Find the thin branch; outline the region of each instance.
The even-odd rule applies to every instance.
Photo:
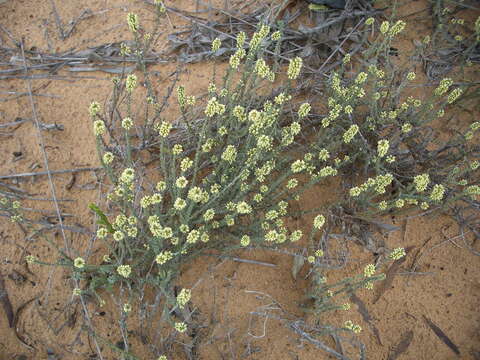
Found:
[[[23,173],[8,175],[0,175],[0,179],[7,179],[24,177],[28,177],[44,175],[48,175],[57,174],[73,173],[87,171],[96,171],[102,169],[101,167],[94,167],[96,168],[90,167],[73,169],[55,170],[50,170],[47,166],[47,171],[37,172]]]
[[[32,91],[31,80],[27,79],[26,81],[29,94],[30,106],[31,104],[33,118],[35,122],[37,131],[36,132],[40,144],[49,181],[59,223],[61,227],[61,231],[67,253],[70,252],[66,235],[59,205],[57,200],[55,188],[52,175],[49,168],[48,157],[45,150],[44,141],[33,96]],[[93,329],[91,321],[84,297],[80,296],[85,318],[90,329]],[[21,47],[22,56],[25,74],[28,75],[28,71],[26,62],[23,41]],[[99,359],[103,360],[101,350],[95,337],[93,339]],[[75,286],[79,288],[79,284],[78,280],[74,279]]]
[[[296,333],[306,339],[320,349],[332,355],[338,359],[343,360],[350,360],[349,358],[341,354],[327,346],[325,344],[311,336],[311,335],[304,331],[300,328],[302,321],[296,321],[290,324],[289,325],[289,329],[290,328]]]

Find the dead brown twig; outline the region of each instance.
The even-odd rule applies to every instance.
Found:
[[[9,297],[5,287],[5,283],[2,275],[0,273],[0,300],[1,302],[9,323],[10,328],[12,328],[14,324],[14,314],[12,305],[9,299]]]
[[[50,171],[47,153],[46,152],[43,137],[40,126],[36,106],[32,94],[31,79],[26,80],[30,103],[32,110],[32,115],[36,125],[37,131],[37,137],[39,141],[49,181],[51,191],[54,202],[58,220],[61,227],[61,231],[64,242],[65,249],[67,253],[70,253],[70,249],[63,226],[63,222],[59,205],[56,199],[57,197],[52,175]],[[84,297],[80,295],[80,300],[82,305],[84,316],[90,329],[92,329],[92,324]],[[22,41],[21,46],[22,57],[24,66],[24,71],[27,76],[28,71],[25,58],[24,45]],[[103,360],[102,352],[95,337],[93,339],[99,359]],[[79,287],[78,280],[74,280],[75,286]]]
[[[70,169],[60,170],[50,170],[39,172],[22,173],[9,175],[0,175],[0,179],[10,179],[15,178],[28,177],[44,175],[60,174],[71,173],[81,172],[88,171],[95,171],[103,169],[99,167],[87,167],[85,168]]]

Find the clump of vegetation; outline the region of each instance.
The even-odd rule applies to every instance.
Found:
[[[71,268],[75,285],[73,295],[94,298],[102,305],[108,292],[120,307],[123,348],[112,346],[126,358],[135,358],[129,347],[128,317],[138,308],[140,326],[150,317],[160,315],[162,321],[154,326],[161,344],[151,351],[164,360],[173,339],[180,333],[190,333],[194,325],[194,313],[191,309],[192,289],[179,287],[178,278],[183,266],[202,254],[220,255],[243,248],[288,246],[305,238],[308,242],[308,255],[302,256],[311,266],[312,288],[308,295],[313,301],[312,309],[321,325],[328,325],[328,318],[319,316],[330,310],[350,310],[349,299],[359,288],[373,289],[373,282],[386,278],[381,272],[383,264],[405,256],[404,248],[387,249],[382,260],[366,266],[363,272],[334,283],[328,281],[328,252],[326,223],[331,228],[342,223],[342,217],[370,221],[393,212],[444,210],[452,209],[459,202],[473,202],[480,193],[478,182],[478,146],[475,141],[480,124],[473,121],[443,143],[434,129],[435,122],[444,117],[447,109],[460,101],[473,87],[456,85],[449,77],[442,79],[431,95],[420,98],[409,95],[409,86],[416,78],[415,72],[398,68],[390,59],[391,41],[406,27],[403,21],[380,23],[379,35],[357,61],[347,55],[336,72],[331,73],[324,87],[326,104],[301,102],[291,96],[302,69],[302,58],[294,57],[285,69],[268,63],[264,57],[266,47],[278,48],[283,35],[263,23],[250,38],[243,32],[236,36],[236,47],[221,81],[212,80],[205,98],[188,94],[182,85],[170,88],[168,97],[162,101],[156,94],[142,57],[152,44],[153,34],[145,33],[136,14],[128,14],[128,25],[135,38],[134,48],[122,47],[123,54],[135,54],[143,79],[127,73],[114,79],[113,94],[106,108],[95,101],[89,108],[100,161],[111,183],[104,203],[92,204],[90,208],[98,219],[97,238],[102,240],[102,261],[94,262],[81,256],[70,257],[60,249],[59,265]],[[330,207],[295,210],[291,205],[307,190],[322,185],[327,177],[340,179],[346,194]],[[308,237],[304,229],[290,227],[288,217],[314,215]],[[179,121],[172,121],[164,116],[164,110],[174,90],[179,108]],[[19,203],[4,200],[0,203],[14,221],[22,221]],[[358,334],[362,326],[348,321],[340,329]],[[222,42],[216,38],[212,44],[212,54],[218,51]],[[365,25],[366,31],[375,26],[375,19],[368,18]],[[160,19],[166,9],[157,1],[157,14]],[[150,151],[152,160],[146,163],[142,154]],[[29,257],[27,261],[45,264],[42,260]],[[95,337],[105,342],[101,335],[92,330]],[[321,336],[338,329],[332,327]]]

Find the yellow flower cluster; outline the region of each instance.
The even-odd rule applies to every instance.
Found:
[[[191,297],[191,291],[192,290],[183,288],[177,296],[177,304],[178,304],[180,308],[182,308],[190,301]]]
[[[369,264],[365,266],[364,271],[364,276],[366,277],[370,277],[374,275],[376,271],[376,268],[374,264]]]
[[[240,214],[247,214],[251,213],[252,209],[252,208],[249,204],[244,201],[240,202],[239,202],[236,207],[236,211]]]
[[[291,96],[286,94],[283,92],[276,96],[274,100],[275,104],[279,105],[283,105],[283,104],[291,99]]]
[[[217,52],[220,48],[221,44],[221,40],[219,38],[215,38],[212,42],[212,52]]]
[[[403,248],[396,248],[389,254],[389,258],[394,259],[392,260],[397,260],[401,258],[406,255],[405,249]]]
[[[237,151],[234,145],[228,145],[225,149],[221,156],[221,159],[228,162],[228,163],[232,164],[235,160],[237,156]]]
[[[325,223],[325,217],[322,215],[318,215],[314,218],[314,222],[313,224],[314,228],[318,229],[322,228]]]
[[[354,124],[350,126],[350,127],[343,135],[343,139],[344,143],[350,143],[351,141],[355,136],[358,133],[359,129],[358,125]]]
[[[183,172],[187,171],[189,169],[193,166],[193,160],[187,157],[184,157],[180,163],[180,170]]]
[[[117,273],[122,276],[126,278],[128,278],[131,273],[131,269],[130,265],[121,265],[117,267]]]
[[[258,148],[265,150],[271,150],[273,146],[272,147],[273,138],[267,135],[260,135],[257,140],[257,144]]]
[[[132,183],[135,177],[135,172],[133,168],[125,168],[120,177],[120,182],[124,184],[127,184]]]
[[[187,204],[185,200],[181,198],[176,198],[176,199],[173,206],[175,210],[179,211],[183,210],[186,206]]]
[[[256,63],[255,64],[255,71],[258,76],[263,79],[267,78],[269,81],[273,82],[275,78],[275,75],[273,71],[269,68],[264,59],[257,59]]]
[[[346,328],[352,331],[356,334],[360,333],[362,329],[359,325],[354,324],[351,320],[349,320],[344,323],[345,328]]]
[[[234,69],[236,69],[238,68],[240,64],[242,59],[245,57],[246,53],[244,49],[243,48],[239,48],[234,54],[230,56],[229,62],[230,66]]]
[[[94,117],[100,112],[101,108],[100,104],[98,102],[94,101],[90,104],[89,108],[89,112],[91,117]]]
[[[318,174],[319,177],[336,176],[338,172],[337,170],[330,166],[326,166],[320,170]]]
[[[256,52],[260,45],[263,39],[268,35],[270,31],[270,27],[268,26],[263,24],[258,31],[254,33],[250,42],[250,49],[249,53],[253,54],[254,53]],[[237,39],[237,47],[238,45],[238,37]]]
[[[430,195],[430,199],[433,201],[439,202],[440,201],[443,199],[445,192],[445,187],[441,184],[435,184]]]
[[[130,93],[136,88],[137,84],[137,79],[136,75],[132,74],[129,74],[126,79],[126,83],[125,84],[126,90]]]
[[[133,127],[133,120],[129,117],[127,117],[122,120],[122,127],[126,130],[128,131],[129,130]]]
[[[224,104],[220,104],[215,96],[208,101],[205,111],[206,116],[211,117],[215,116],[216,114],[220,115],[224,113],[226,108]]]
[[[276,32],[272,33],[271,37],[273,41],[277,41],[281,39],[281,35],[282,35],[280,31],[274,31]]]
[[[156,129],[161,137],[165,138],[168,137],[169,134],[172,128],[172,124],[165,121],[162,121],[161,124],[156,126]]]
[[[177,89],[177,99],[179,104],[181,108],[184,108],[186,104],[186,99],[185,90],[184,86],[179,86]]]
[[[287,77],[292,80],[296,79],[299,75],[302,67],[303,62],[302,58],[298,57],[295,58],[290,60],[288,69],[287,73]]]
[[[422,192],[426,190],[430,181],[429,174],[425,173],[423,174],[421,174],[414,177],[414,181],[415,187],[417,192]]]
[[[105,152],[103,156],[103,162],[107,165],[111,164],[112,163],[114,159],[114,155],[110,152]]]
[[[184,176],[180,176],[180,177],[176,179],[176,187],[184,189],[182,188],[184,188],[188,185],[188,181]]]
[[[127,16],[127,23],[130,30],[130,31],[134,32],[134,33],[138,31],[139,27],[139,24],[138,15],[133,13],[128,13]]]
[[[173,253],[170,251],[163,251],[156,256],[155,261],[158,263],[156,264],[162,265],[173,258]]]
[[[463,90],[459,88],[456,88],[450,93],[447,99],[447,102],[450,104],[454,102],[460,97],[463,92]]]
[[[196,186],[189,189],[187,197],[191,200],[198,203],[200,202],[205,203],[208,201],[209,197],[208,193],[204,190]]]
[[[303,235],[303,233],[300,229],[293,231],[290,236],[290,241],[295,242],[301,239]]]
[[[74,267],[81,269],[84,268],[85,264],[85,260],[83,259],[84,258],[78,257],[74,259]]]
[[[243,48],[244,45],[246,40],[246,33],[242,31],[237,35],[236,41],[237,43],[237,48]]]
[[[236,105],[233,110],[233,115],[241,122],[243,122],[247,120],[247,117],[245,112],[245,108],[240,105]]]
[[[105,132],[105,125],[103,121],[101,120],[95,120],[93,123],[93,127],[94,135],[96,136],[100,136],[104,134]]]
[[[299,107],[298,114],[299,118],[303,118],[307,116],[311,110],[311,105],[308,103],[304,103]]]
[[[174,326],[174,327],[178,332],[182,333],[186,332],[187,328],[187,325],[183,322],[176,322]]]
[[[471,197],[473,197],[479,195],[480,195],[480,186],[476,185],[473,185],[469,186],[464,190],[467,195]]]
[[[245,247],[249,245],[250,243],[250,237],[247,235],[243,235],[240,240],[240,242],[241,246]]]
[[[388,31],[390,27],[390,23],[387,21],[383,21],[380,27],[380,31],[382,34],[386,34]]]
[[[410,123],[406,123],[402,125],[401,129],[403,133],[407,133],[411,131],[413,127],[412,126]]]
[[[306,164],[304,160],[295,160],[291,165],[291,171],[294,173],[298,173],[302,171],[306,168]]]
[[[200,237],[200,233],[198,230],[194,229],[189,232],[187,236],[187,243],[192,244],[196,243]]]
[[[381,158],[385,156],[388,152],[389,148],[390,145],[388,140],[382,139],[383,140],[379,140],[377,144],[377,151],[379,158]]]
[[[392,36],[392,37],[397,35],[404,30],[404,29],[406,25],[405,21],[399,20],[390,28],[389,35]]]
[[[438,87],[434,90],[434,94],[437,96],[441,96],[445,94],[449,89],[453,82],[450,78],[445,78],[441,80]]]
[[[358,196],[363,192],[367,191],[370,187],[375,187],[375,191],[379,194],[385,193],[385,188],[390,185],[393,180],[393,176],[390,174],[386,174],[384,175],[379,175],[374,178],[370,178],[364,183],[358,187],[354,187],[350,189],[350,196],[354,197]]]

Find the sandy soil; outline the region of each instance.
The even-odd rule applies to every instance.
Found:
[[[480,284],[479,259],[465,248],[454,221],[446,217],[427,216],[408,220],[396,218],[383,219],[402,228],[383,237],[390,247],[412,247],[393,282],[378,299],[380,286],[373,291],[361,291],[361,298],[370,318],[370,325],[363,320],[358,303],[349,312],[328,313],[329,322],[339,325],[349,318],[364,328],[359,337],[365,343],[369,359],[387,359],[410,330],[414,339],[399,359],[480,359]],[[301,307],[308,284],[306,265],[295,280],[292,276],[292,257],[273,251],[244,251],[237,254],[239,258],[256,260],[276,265],[272,267],[226,260],[222,261],[202,257],[185,270],[180,283],[185,287],[194,287],[193,302],[204,325],[197,348],[198,359],[326,359],[330,357],[296,335],[280,321],[252,315],[252,312],[266,312],[271,315],[289,314],[300,317],[305,316]],[[17,318],[14,328],[10,328],[5,312],[0,310],[0,359],[93,359],[93,345],[81,327],[81,307],[72,298],[67,272],[54,268],[26,264],[23,257],[29,253],[47,261],[55,261],[57,252],[39,237],[29,238],[17,227],[1,217],[0,222],[1,275]],[[50,169],[68,169],[99,166],[87,108],[92,100],[105,101],[111,89],[111,76],[102,72],[73,73],[63,70],[58,73],[66,79],[31,79],[36,109],[42,123],[63,125],[63,130],[42,131],[40,137],[32,121],[13,127],[0,128],[0,175],[46,170],[41,144],[44,143]],[[80,49],[130,38],[124,19],[128,11],[136,12],[147,27],[155,18],[142,1],[85,0],[81,1],[56,1],[56,9],[64,25],[88,8],[94,15],[79,22],[69,38],[60,39],[50,1],[10,0],[0,6],[0,23],[17,39],[24,38],[26,48],[36,47],[45,51],[60,52],[73,48]],[[87,205],[99,199],[103,183],[99,173],[87,171],[55,175],[54,182],[57,198],[70,200],[60,202],[67,224],[93,229],[94,225]],[[21,118],[33,118],[25,80],[0,80],[0,125]],[[108,304],[102,309],[89,302],[88,307],[93,323],[108,340],[117,341],[119,336],[112,306]],[[211,68],[203,63],[183,67],[180,78],[192,94],[201,91],[208,85]],[[339,278],[343,275],[361,271],[364,265],[373,261],[373,255],[355,242],[346,242],[350,255],[348,266],[331,276]],[[51,190],[46,175],[7,182],[36,197],[51,198]],[[399,52],[412,48],[412,39],[427,31],[429,23],[415,20],[415,15],[400,39]],[[91,245],[93,258],[101,256],[100,248],[86,236],[68,232],[68,241],[80,251]],[[45,210],[36,218],[54,222],[55,209],[52,201],[25,201],[23,207]],[[166,47],[166,34],[183,28],[186,22],[171,13],[156,47],[158,51]],[[157,72],[156,83],[160,94],[178,65],[174,63],[152,66]],[[301,201],[307,207],[327,201],[335,193],[326,189],[308,193]],[[444,344],[426,323],[425,317],[432,320],[459,347],[459,356]],[[400,13],[411,14],[426,8],[427,0],[411,1]],[[133,351],[145,359],[154,359],[147,346],[134,340]],[[166,3],[185,10],[193,10],[196,2],[181,0]],[[59,244],[62,240],[59,232],[47,231],[43,234]],[[4,32],[0,32],[0,46],[14,47]],[[180,351],[172,359],[186,358]],[[418,274],[409,274],[414,263]],[[109,354],[104,359],[117,359],[117,355]],[[229,7],[239,6],[240,2],[231,1]],[[223,7],[223,0],[211,2]]]

